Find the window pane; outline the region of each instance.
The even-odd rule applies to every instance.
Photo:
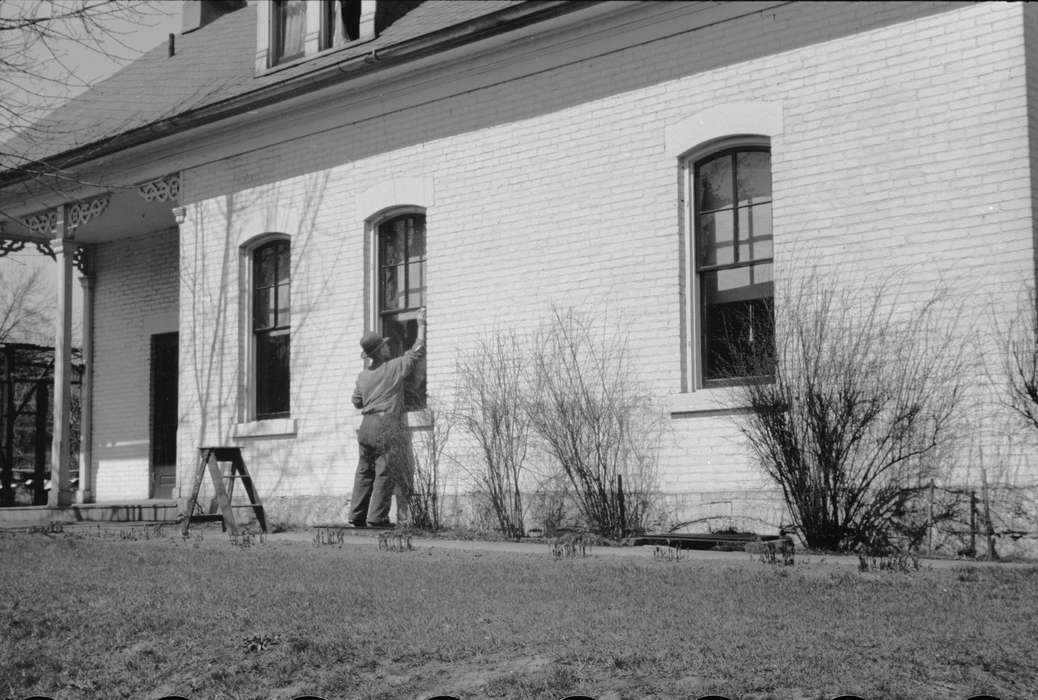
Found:
[[[382,278],[380,288],[380,307],[384,310],[396,309],[396,291],[397,287],[396,272],[396,268],[387,268],[382,270]]]
[[[771,282],[771,263],[726,270],[702,273],[702,295],[703,373],[706,380],[766,373],[765,365],[770,361],[773,344],[771,305],[773,286]]]
[[[406,241],[405,218],[398,218],[385,223],[380,227],[381,259],[381,265],[393,265],[404,261],[406,254],[405,245]]]
[[[424,222],[417,217],[409,217],[410,223],[407,235],[408,259],[412,261],[425,258],[425,245]]]
[[[273,246],[267,245],[256,251],[255,258],[255,287],[271,287],[275,282],[275,272],[276,252]]]
[[[733,290],[748,286],[750,282],[750,269],[746,267],[729,269],[717,271],[713,276],[715,282],[714,289],[714,294]]]
[[[773,283],[773,267],[771,263],[766,263],[752,266],[751,271],[752,278],[751,280],[754,285],[767,284]],[[773,292],[768,292],[768,296],[772,296]]]
[[[400,356],[405,351],[411,348],[417,336],[417,319],[404,320],[401,313],[383,316],[382,334],[387,338],[394,357]],[[425,407],[427,402],[426,385],[426,363],[424,358],[418,362],[405,382],[404,387],[405,410],[417,410]]]
[[[772,233],[771,202],[750,207],[743,207],[739,209],[739,236],[740,242],[745,244],[740,246],[740,261],[755,260],[772,257],[772,251],[771,239]]]
[[[704,378],[709,380],[739,377],[759,376],[770,373],[774,348],[770,304],[769,300],[748,300],[713,306],[709,313],[709,322],[704,331],[705,354],[704,359]]]
[[[746,151],[737,154],[736,161],[738,196],[738,204],[745,204],[771,198],[771,176],[770,153],[763,151]]]
[[[732,211],[723,211],[700,216],[700,257],[699,266],[734,263],[734,229]]]
[[[276,4],[276,11],[275,15],[277,44],[277,59],[282,60],[295,57],[302,54],[304,50],[304,40],[306,28],[306,0],[280,0]]]
[[[290,246],[286,243],[282,242],[275,245],[277,271],[276,278],[278,283],[287,283],[290,278]]]
[[[265,288],[256,290],[253,296],[253,320],[254,330],[261,330],[269,328],[274,325],[274,288]]]
[[[408,265],[408,297],[407,304],[408,308],[417,308],[424,305],[424,294],[425,290],[424,281],[424,262],[412,263]]]
[[[696,210],[701,212],[719,209],[725,207],[732,206],[732,191],[731,154],[726,154],[701,164],[698,169],[698,176],[696,180],[697,193],[696,200]]]
[[[341,0],[340,5],[344,32],[347,40],[355,40],[359,38],[359,32],[361,9],[361,0]]]
[[[261,418],[289,413],[289,377],[290,337],[287,332],[259,334],[257,338],[257,417]]]
[[[276,288],[277,292],[277,305],[275,322],[278,327],[284,328],[290,325],[290,284],[281,284]]]
[[[333,2],[325,2],[321,4],[320,15],[320,30],[319,49],[324,50],[332,47],[335,43],[337,22],[336,21],[336,9],[337,3]]]

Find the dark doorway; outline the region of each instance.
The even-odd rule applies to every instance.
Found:
[[[178,422],[178,333],[172,333],[152,335],[151,349],[151,499],[171,499],[176,481],[176,437]]]

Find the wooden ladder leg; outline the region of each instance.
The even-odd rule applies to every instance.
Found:
[[[258,497],[253,483],[251,477],[239,452],[235,457],[234,468],[240,472],[242,481],[252,507],[253,511],[263,533],[268,532],[267,527],[264,509]]]
[[[232,536],[239,535],[236,521],[230,503],[227,490],[223,485],[224,475],[214,454],[209,460],[209,469],[214,488],[216,499],[223,517],[224,529],[229,529]]]
[[[182,527],[182,536],[187,536],[192,516],[196,507],[199,493],[210,451],[204,449],[200,451],[199,461],[196,467],[193,483],[186,506],[186,511]]]

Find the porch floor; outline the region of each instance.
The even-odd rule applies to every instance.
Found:
[[[120,502],[76,504],[55,508],[47,506],[17,506],[0,508],[0,528],[16,528],[45,526],[54,523],[96,522],[101,523],[172,523],[178,520],[178,503],[174,500],[144,500]]]

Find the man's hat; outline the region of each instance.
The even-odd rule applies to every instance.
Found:
[[[378,333],[374,331],[368,331],[363,336],[360,342],[363,352],[361,358],[369,358],[374,357],[374,353],[389,339],[383,337]]]

